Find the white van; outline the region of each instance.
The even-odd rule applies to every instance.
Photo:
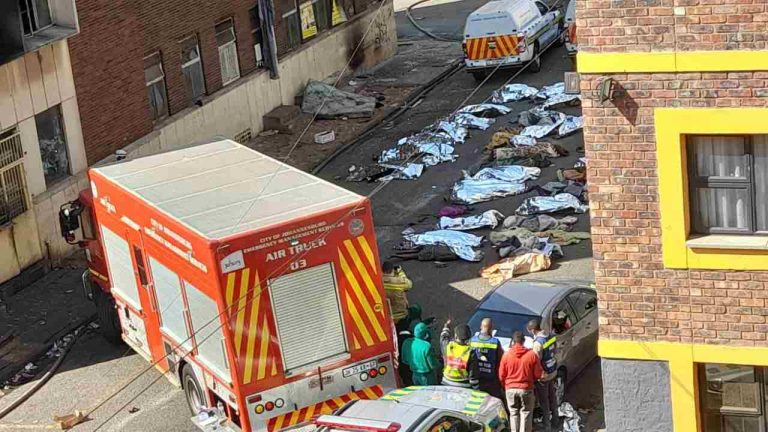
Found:
[[[492,0],[470,14],[465,23],[463,46],[466,68],[478,79],[483,79],[488,71],[498,66],[503,67],[521,66],[527,62],[533,62],[529,67],[531,71],[536,72],[540,70],[542,64],[537,54],[552,43],[560,44],[564,42],[562,22],[562,14],[557,10],[550,10],[542,1],[524,0]]]
[[[575,6],[576,0],[571,0],[566,8],[565,19],[565,43],[566,51],[571,59],[575,61],[576,56],[578,49],[576,31],[577,28],[575,14]]]

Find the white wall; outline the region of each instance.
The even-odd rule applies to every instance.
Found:
[[[70,162],[70,173],[82,174],[87,167],[78,107],[66,39],[25,55],[9,63],[0,65],[0,132],[14,127],[19,132],[24,152],[24,169],[30,209],[13,220],[12,224],[0,228],[0,284],[26,267],[43,258],[47,243],[60,241],[57,219],[49,217],[40,218],[40,213],[47,215],[46,209],[52,206],[52,198],[56,197],[60,202],[77,198],[77,191],[70,183],[78,181],[76,177],[66,179],[50,188],[46,187],[34,116],[59,104],[61,109]],[[65,253],[69,249],[53,247]]]

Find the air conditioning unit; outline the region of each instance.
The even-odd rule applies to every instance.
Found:
[[[259,67],[263,67],[264,65],[263,57],[262,53],[261,44],[254,44],[255,57],[256,61],[256,66]]]

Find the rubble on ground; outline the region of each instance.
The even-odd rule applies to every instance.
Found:
[[[333,119],[342,117],[353,118],[363,118],[372,117],[376,106],[376,98],[357,94],[340,90],[333,86],[320,81],[310,80],[304,91],[301,108],[304,113],[316,114],[317,118],[322,119]]]

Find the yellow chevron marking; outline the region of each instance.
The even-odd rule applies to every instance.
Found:
[[[345,240],[344,244],[355,265],[363,280],[375,303],[382,303],[382,299],[378,291],[353,244],[350,240]]]
[[[333,401],[336,405],[339,409],[340,408],[345,405],[345,402],[339,396],[338,398],[334,398]]]
[[[374,400],[375,400],[379,397],[378,396],[373,390],[371,387],[367,387],[363,389],[363,391],[369,399]]]
[[[349,296],[349,293],[347,293],[347,305],[354,322],[361,334],[365,342],[366,346],[372,346],[374,342],[356,306],[352,300]],[[358,345],[355,347],[359,348],[359,342],[355,337],[354,342]]]
[[[361,347],[356,335],[353,334],[353,345],[355,349],[360,349]]]
[[[258,372],[257,379],[261,380],[261,379],[265,378],[266,372],[266,366],[268,351],[269,335],[268,324],[267,319],[265,314],[262,325],[261,344],[259,357]]]
[[[376,264],[373,252],[365,236],[358,236],[357,240],[366,257],[367,260],[373,270],[374,274],[378,274],[378,267]]]
[[[234,292],[235,279],[236,273],[230,273],[227,278],[226,295],[227,307],[230,307],[232,305]],[[232,313],[231,309],[228,314]]]
[[[303,419],[301,420],[304,422],[306,422],[312,419],[316,406],[317,405],[310,405],[308,408],[306,413]]]
[[[273,430],[278,431],[282,428],[284,420],[287,415],[282,415],[278,417],[277,416]]]
[[[299,419],[300,410],[297,410],[292,412],[290,420],[289,420],[287,425],[289,426],[293,425],[297,423]]]
[[[251,303],[251,308],[249,320],[249,325],[247,342],[246,361],[243,379],[243,383],[248,385],[251,381],[253,366],[253,358],[255,347],[255,338],[257,330],[257,322],[261,296],[260,291],[260,282],[258,273],[255,274],[254,296],[255,296]]]
[[[342,253],[339,250],[340,263],[343,271],[348,280],[357,299],[362,306],[365,313],[381,342],[386,341],[386,337],[368,301],[365,297],[357,280]],[[365,334],[368,330],[364,323],[360,322],[360,328],[366,341]]]
[[[235,331],[235,347],[237,355],[239,358],[242,340],[246,306],[249,293],[248,288],[250,271],[247,267],[242,271],[241,280],[237,316]]]
[[[273,357],[272,361],[271,374],[269,375],[274,376],[277,374],[277,368],[275,359]]]

